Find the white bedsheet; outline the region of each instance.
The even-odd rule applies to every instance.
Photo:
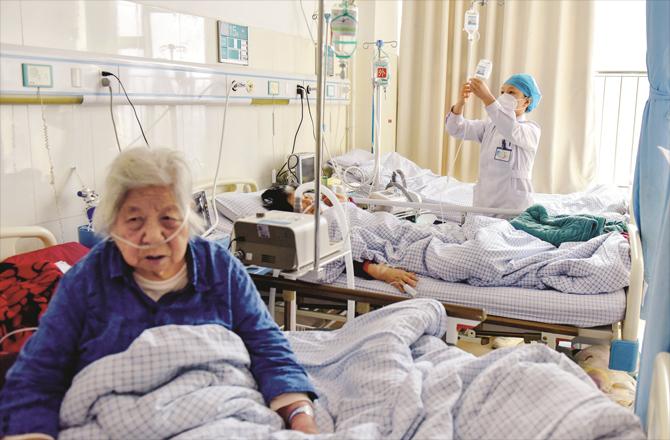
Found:
[[[396,439],[425,438],[465,439],[471,438],[514,439],[610,438],[641,439],[645,438],[636,415],[608,400],[578,366],[564,356],[540,345],[497,350],[479,359],[438,339],[447,328],[444,307],[432,300],[417,300],[393,305],[365,315],[333,332],[301,332],[288,335],[293,349],[315,385],[320,398],[316,402],[316,420],[321,434],[314,436],[283,430],[280,417],[264,405],[249,369],[250,359],[239,336],[219,325],[157,327],[146,331],[124,352],[106,357],[86,367],[76,376],[61,405],[61,439],[154,438],[202,439],[207,438],[327,439],[336,438]]]
[[[419,193],[425,203],[447,203],[468,206],[472,206],[474,184],[461,182],[454,178],[437,175],[428,169],[423,169],[410,160],[394,152],[382,154],[382,182],[387,183],[390,179],[392,172],[397,169],[402,170],[408,178],[407,183],[408,188]],[[593,214],[600,214],[613,213],[627,215],[630,192],[614,186],[601,184],[591,186],[584,191],[567,194],[554,194],[534,193],[532,197],[535,203],[544,205],[550,214],[573,214],[587,212]],[[333,159],[343,168],[354,165],[359,167],[369,175],[374,171],[374,163],[372,154],[362,150],[354,150]],[[458,221],[460,217],[444,215],[445,219]]]
[[[460,283],[453,283],[420,276],[417,288],[417,298],[431,298],[445,303],[485,309],[486,314],[545,323],[569,325],[581,328],[608,325],[620,321],[624,318],[626,306],[626,295],[623,289],[613,292],[595,295],[576,295],[550,290],[542,290],[502,287],[478,287]],[[409,299],[409,294],[400,292],[392,286],[383,282],[355,277],[355,289],[386,293]],[[346,275],[342,274],[333,284],[342,287],[347,287]]]
[[[584,191],[567,194],[556,194],[532,193],[533,203],[545,206],[550,215],[587,213],[603,215],[620,221],[622,217],[611,216],[613,214],[626,215],[628,211],[628,200],[630,196],[627,191],[612,185],[592,185]],[[424,203],[447,203],[468,206],[472,206],[474,184],[461,182],[455,179],[442,176],[435,178],[419,191]]]

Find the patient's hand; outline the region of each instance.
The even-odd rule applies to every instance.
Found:
[[[303,195],[301,202],[301,212],[308,214],[313,214],[315,209],[314,198],[308,195]],[[322,196],[322,200],[326,205],[330,207],[332,206],[332,202],[325,196],[326,195]],[[346,196],[340,194],[336,194],[337,199],[341,202],[346,202],[347,200]]]
[[[318,429],[314,417],[306,413],[299,413],[292,418],[290,424],[289,429],[303,432],[309,434],[318,434]],[[306,404],[312,406],[311,402],[303,400],[299,400],[277,410],[277,412],[284,420],[288,426],[288,419],[292,411]]]
[[[403,284],[408,284],[413,287],[416,287],[418,280],[416,274],[400,269],[391,267],[384,264],[376,264],[374,263],[367,266],[367,273],[374,278],[388,283],[395,287],[402,292],[404,292]]]
[[[339,202],[343,203],[348,201],[346,200],[348,200],[346,196],[342,194],[336,193],[335,195]],[[323,194],[322,199],[327,206],[333,206],[331,200],[324,195]]]
[[[316,423],[313,417],[309,415],[305,414],[297,414],[292,420],[291,424],[290,429],[303,432],[309,434],[318,434],[318,429]]]

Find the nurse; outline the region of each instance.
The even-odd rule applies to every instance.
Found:
[[[525,114],[533,110],[538,104],[541,98],[539,87],[533,77],[528,74],[517,74],[510,77],[500,88],[500,96],[496,99],[491,92],[485,82],[478,78],[472,78],[462,86],[460,97],[446,118],[446,127],[449,134],[459,139],[475,141],[481,143],[479,166],[479,180],[474,189],[473,205],[478,207],[516,209],[523,210],[532,204],[531,194],[533,190],[531,180],[532,170],[541,132],[540,126],[535,122],[526,120]],[[485,105],[489,120],[469,120],[462,117],[463,108],[472,93]]]

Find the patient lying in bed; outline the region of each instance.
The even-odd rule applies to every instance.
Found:
[[[370,213],[346,202],[343,206],[349,226],[353,260],[361,262],[370,261],[382,267],[386,266],[448,282],[464,283],[481,287],[517,287],[529,289],[550,289],[573,294],[595,294],[613,292],[628,286],[630,267],[630,245],[620,233],[608,233],[580,243],[564,243],[558,248],[523,231],[517,230],[506,220],[470,215],[462,227],[452,224],[422,225],[398,219],[390,214],[381,212]],[[262,194],[265,207],[292,211],[292,188],[274,188]],[[327,264],[321,282],[333,282],[344,270],[343,260]],[[324,209],[323,216],[328,220],[330,240],[342,239],[331,209]]]
[[[358,261],[354,260],[354,271],[355,275],[365,279],[371,279],[380,280],[392,285],[402,292],[405,291],[404,287],[406,284],[416,288],[417,280],[416,274],[381,263],[375,263],[369,260]],[[312,213],[314,208],[313,198],[308,195],[304,195],[298,207],[295,198],[295,188],[289,185],[278,185],[270,188],[261,195],[264,207],[269,210],[276,210],[290,212],[298,211],[306,213]],[[330,205],[329,199],[324,199],[325,204]],[[338,196],[342,202],[346,201],[343,196]]]

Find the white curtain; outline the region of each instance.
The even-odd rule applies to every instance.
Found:
[[[480,16],[480,39],[472,44],[469,58],[467,35],[463,30],[463,15],[472,2],[462,0],[450,1],[404,1],[401,34],[398,105],[398,151],[421,165],[466,181],[477,181],[479,149],[477,144],[465,141],[457,158],[456,153],[460,142],[444,133],[444,116],[457,97],[462,83],[472,74],[479,59],[486,58],[493,61],[493,71],[488,83],[494,95],[498,94],[499,87],[506,78],[515,73],[531,73],[536,79],[543,94],[542,103],[527,116],[541,125],[542,134],[533,174],[535,192],[569,192],[583,189],[596,175],[596,149],[591,129],[593,120],[591,59],[594,5],[592,1],[562,1],[524,0],[489,1],[485,6],[477,6]],[[466,106],[465,115],[469,118],[485,118],[485,112],[480,102],[474,97]]]
[[[398,59],[398,97],[396,151],[422,166],[440,174],[442,165],[444,129],[442,122],[446,116],[445,111],[446,81],[449,62],[447,47],[453,31],[449,22],[451,2],[439,0],[404,0],[403,5],[401,31],[400,53]]]

